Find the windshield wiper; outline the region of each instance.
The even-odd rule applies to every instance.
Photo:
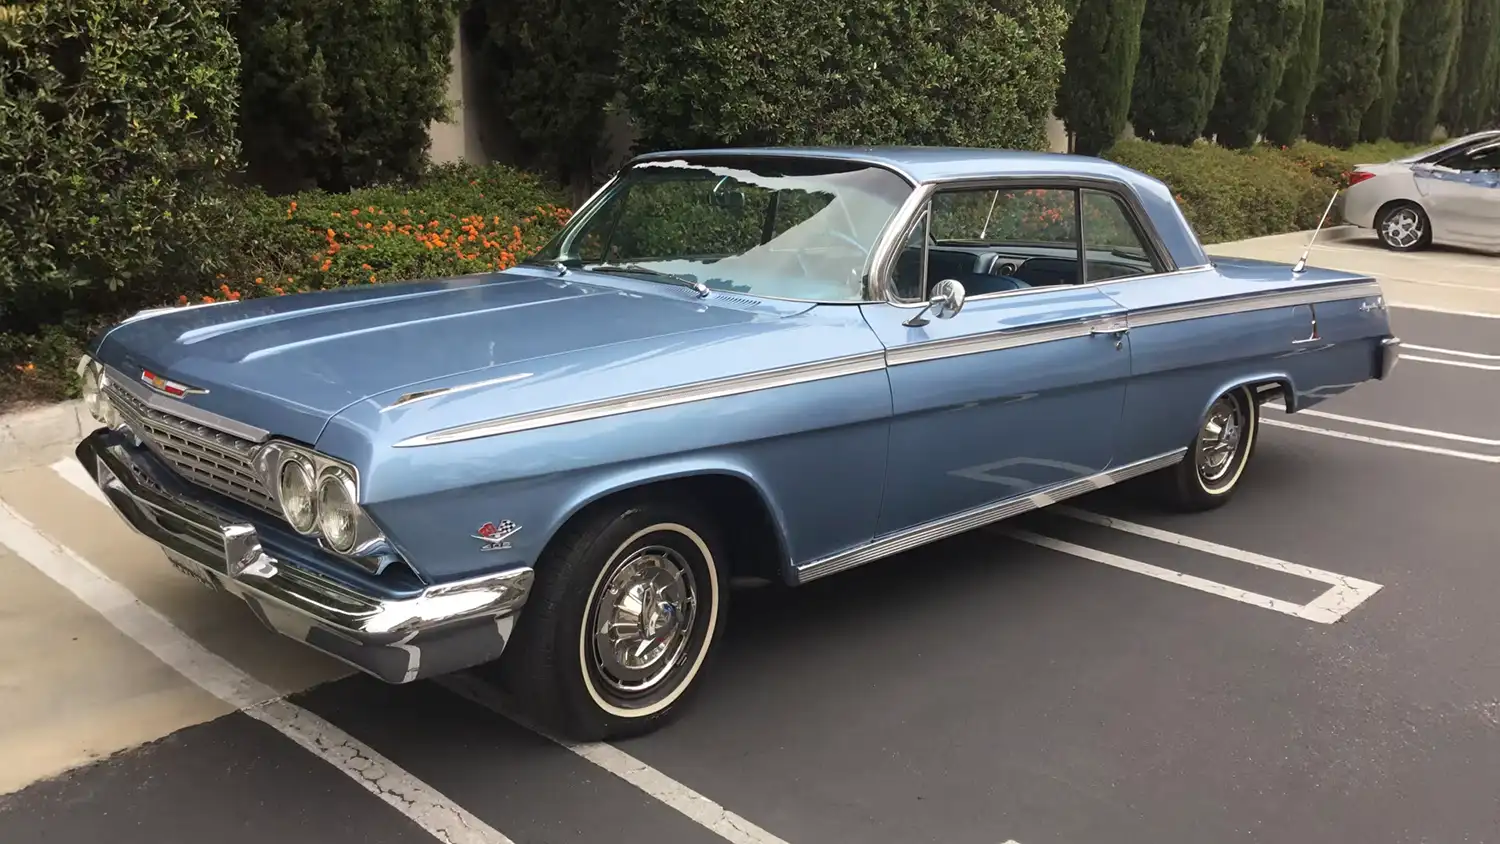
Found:
[[[661,271],[635,264],[596,264],[583,268],[592,271],[610,273],[631,273],[643,275],[653,278],[667,281],[693,289],[700,298],[708,295],[710,289],[701,282],[678,275]]]

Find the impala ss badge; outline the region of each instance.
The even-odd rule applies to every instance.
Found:
[[[480,527],[474,537],[483,543],[481,550],[486,551],[508,550],[512,547],[509,538],[522,528],[508,519],[497,524],[488,522]]]
[[[198,395],[207,394],[208,390],[189,386],[175,381],[170,380],[149,370],[142,369],[141,381],[154,390],[165,395],[180,399],[187,395]]]

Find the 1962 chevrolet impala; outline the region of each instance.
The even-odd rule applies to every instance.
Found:
[[[120,514],[188,575],[238,596],[271,628],[394,684],[494,661],[518,698],[573,738],[616,737],[651,730],[681,706],[725,625],[730,576],[759,575],[798,585],[1116,482],[1149,474],[1176,507],[1201,510],[1223,504],[1240,484],[1257,439],[1260,404],[1273,396],[1293,412],[1391,371],[1397,351],[1379,286],[1370,278],[1298,266],[1208,258],[1164,184],[1131,170],[1091,158],[976,149],[755,149],[660,153],[637,158],[581,208],[557,239],[510,272],[142,313],[100,334],[79,366],[89,407],[102,424],[75,451]]]

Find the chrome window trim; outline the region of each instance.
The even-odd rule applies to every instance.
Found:
[[[491,419],[413,436],[395,443],[396,448],[418,447],[464,441],[680,405],[704,400],[736,396],[771,389],[883,370],[886,366],[886,351],[880,350],[773,370],[764,370],[570,405]]]
[[[993,189],[1066,189],[1074,191],[1077,198],[1075,213],[1081,214],[1081,194],[1076,192],[1086,189],[1108,193],[1121,200],[1140,233],[1144,235],[1154,265],[1166,268],[1158,273],[1066,286],[1071,289],[1181,274],[1211,268],[1210,263],[1188,268],[1178,267],[1133,190],[1123,182],[1103,177],[1074,175],[1017,174],[991,177],[954,177],[925,182],[901,210],[895,231],[906,232],[938,190]],[[891,272],[901,244],[893,237],[879,242],[882,252],[870,276],[873,298],[898,307],[923,307],[927,303],[920,301],[907,302],[897,297]],[[1028,288],[1023,290],[1005,291],[968,297],[970,302],[983,301],[1002,296],[1044,291],[1049,288]]]
[[[875,538],[873,542],[794,566],[793,583],[799,585],[947,538],[1127,480],[1180,462],[1188,451],[1185,447],[1115,468],[997,501]]]
[[[1237,313],[1303,305],[1313,305],[1336,301],[1343,301],[1383,295],[1378,281],[1368,280],[1354,283],[1340,282],[1306,289],[1225,297],[1184,304],[1177,304],[1133,311],[1129,314],[1131,328],[1172,323]]]
[[[1211,263],[1155,274],[1109,279],[1085,284],[1069,285],[1057,285],[1010,290],[976,295],[967,297],[966,303],[982,302],[1009,297],[1031,295],[1062,290],[1080,290],[1132,282],[1201,273],[1213,269]],[[882,303],[895,307],[909,309],[925,307],[927,302],[908,302],[897,300],[888,300]]]
[[[233,420],[213,412],[198,408],[180,399],[173,399],[148,388],[111,365],[101,363],[108,381],[140,401],[153,410],[189,421],[253,443],[262,443],[270,437],[270,431]]]

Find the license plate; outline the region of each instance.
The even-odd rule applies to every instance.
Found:
[[[214,578],[204,573],[195,565],[186,561],[174,554],[168,553],[167,557],[172,566],[182,573],[193,579],[210,590],[219,591],[221,587]]]

